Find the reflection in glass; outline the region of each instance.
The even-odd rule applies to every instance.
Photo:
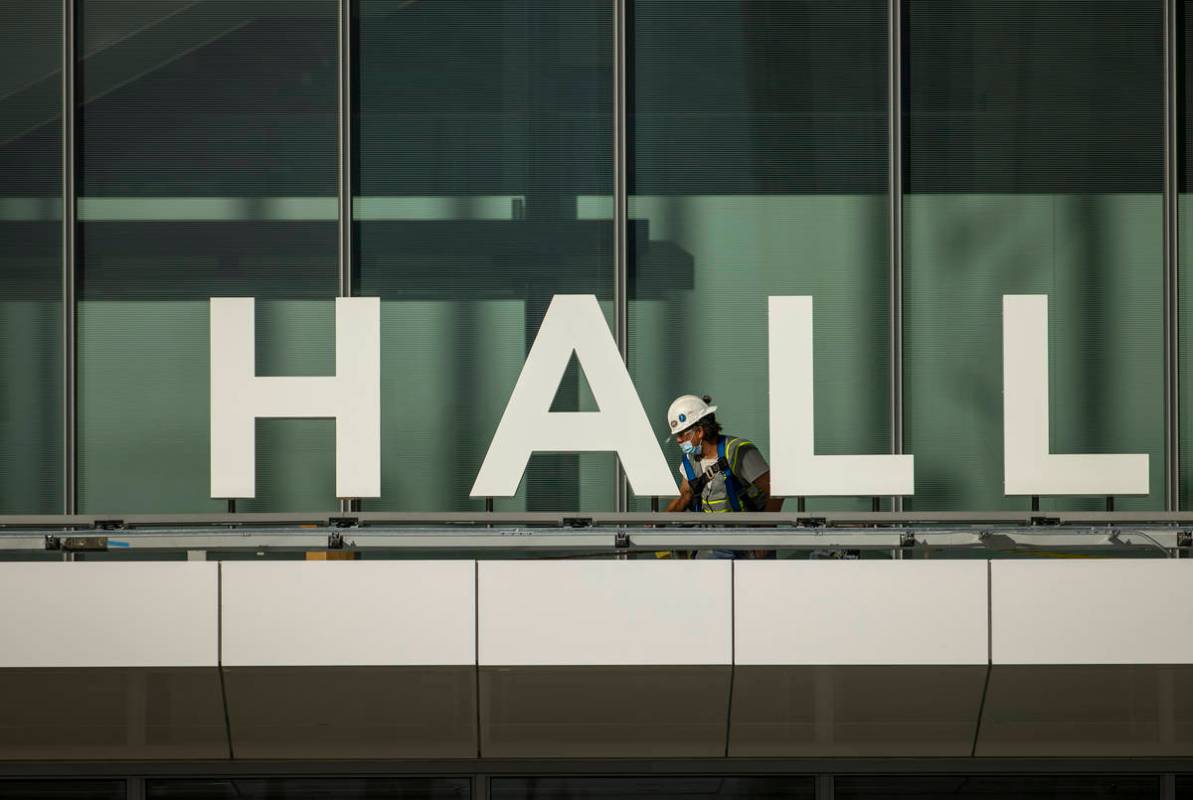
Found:
[[[1178,6],[1178,15],[1182,23],[1183,57],[1180,62],[1185,73],[1177,78],[1184,95],[1180,107],[1178,142],[1181,149],[1177,191],[1178,195],[1178,312],[1177,329],[1179,338],[1178,359],[1179,407],[1184,413],[1179,414],[1179,509],[1193,509],[1193,428],[1187,412],[1193,402],[1193,339],[1193,271],[1193,203],[1193,180],[1187,167],[1193,154],[1193,115],[1189,111],[1193,96],[1193,0],[1184,0]]]
[[[161,512],[221,511],[224,502],[209,498],[208,297],[249,296],[257,298],[257,365],[259,374],[334,374],[332,308],[337,276],[336,133],[336,0],[256,4],[230,0],[130,2],[91,0],[80,5],[80,113],[79,502],[82,511]],[[324,420],[288,420],[258,425],[258,499],[240,504],[242,511],[335,509],[332,422]]]
[[[358,170],[360,196],[353,202],[359,253],[358,292],[382,298],[383,497],[365,508],[445,511],[483,508],[481,499],[469,499],[469,491],[552,294],[592,293],[605,302],[612,298],[612,223],[584,214],[593,196],[611,196],[611,4],[605,0],[447,0],[414,3],[362,0],[359,4],[359,97]],[[613,454],[571,455],[534,455],[517,498],[496,501],[496,510],[610,510],[613,502]],[[553,410],[596,410],[582,377],[574,364],[563,379]]]
[[[711,394],[726,431],[752,439],[768,454],[767,295],[811,295],[814,299],[816,451],[822,454],[889,453],[886,91],[886,1],[761,0],[747,4],[731,0],[634,0],[633,5],[633,97],[631,115],[631,211],[630,369],[647,411],[662,436],[666,407],[680,393]],[[810,501],[809,508],[869,508],[869,498]],[[678,447],[665,445],[670,462],[679,463]]]
[[[4,3],[0,5],[0,376],[0,490],[0,513],[59,513],[63,512],[62,285],[62,194],[61,3]]]
[[[1028,509],[1030,499],[1003,497],[1002,429],[1002,294],[1046,294],[1049,299],[1051,450],[1056,453],[1150,453],[1151,495],[1118,501],[1118,509],[1157,509],[1163,507],[1163,438],[1161,5],[1118,0],[909,0],[907,5],[906,192],[904,211],[906,450],[916,458],[916,495],[909,509]],[[1042,509],[1101,508],[1104,499],[1044,498]]]

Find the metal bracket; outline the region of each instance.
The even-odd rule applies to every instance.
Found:
[[[620,549],[628,549],[631,544],[629,533],[625,531],[619,531],[615,533],[614,543],[614,547]]]
[[[102,552],[108,550],[108,536],[73,536],[64,537],[59,540],[57,549],[65,551],[82,552]]]
[[[593,519],[589,517],[570,516],[562,518],[562,525],[565,527],[578,528],[588,528],[593,526]]]
[[[1059,526],[1061,522],[1060,518],[1040,515],[1034,515],[1030,517],[1030,525],[1035,526]]]
[[[123,529],[125,525],[124,521],[119,519],[95,519],[92,526],[97,530],[116,530]]]
[[[827,526],[827,520],[822,517],[804,517],[797,520],[796,527],[811,528],[821,528]]]
[[[900,547],[905,548],[909,548],[914,547],[917,543],[915,532],[905,531],[900,534]]]
[[[329,518],[328,522],[330,527],[337,528],[351,528],[359,526],[359,518],[354,516],[334,516]]]
[[[329,534],[327,546],[329,550],[342,550],[345,546],[345,541],[343,535],[337,531],[334,531]]]

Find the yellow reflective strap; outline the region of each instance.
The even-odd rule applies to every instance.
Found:
[[[739,457],[742,445],[748,445],[753,446],[753,442],[738,438],[733,438],[727,445],[727,455],[729,455],[730,448],[732,448],[732,454],[729,458],[731,469],[736,477]]]

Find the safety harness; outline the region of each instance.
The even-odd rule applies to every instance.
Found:
[[[702,493],[709,480],[718,473],[724,474],[726,496],[732,512],[741,511],[738,482],[726,456],[728,437],[720,435],[717,444],[717,460],[710,471],[697,476],[695,468],[686,453],[682,457],[682,467],[694,495],[690,507],[691,511],[703,511]],[[738,450],[747,443],[741,440],[738,445]]]

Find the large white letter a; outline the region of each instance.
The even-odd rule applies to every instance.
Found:
[[[634,494],[667,496],[679,493],[594,295],[556,295],[550,304],[471,491],[473,497],[502,497],[515,495],[532,452],[586,452],[617,451]],[[550,412],[550,408],[573,351],[584,372],[600,412]]]

